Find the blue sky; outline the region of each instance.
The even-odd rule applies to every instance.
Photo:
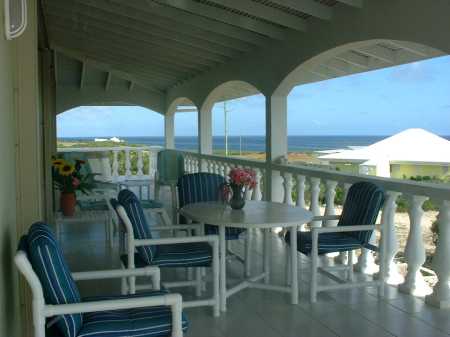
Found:
[[[288,135],[390,135],[410,127],[420,127],[441,135],[450,135],[450,55],[430,60],[300,86],[293,89],[288,98]],[[141,107],[80,107],[58,115],[58,137],[147,136],[162,136],[164,128],[163,116]],[[264,96],[258,95],[229,102],[229,135],[263,135],[265,131]],[[176,114],[175,125],[175,135],[197,135],[197,117],[195,113]],[[215,104],[213,111],[213,135],[223,135],[223,104]]]

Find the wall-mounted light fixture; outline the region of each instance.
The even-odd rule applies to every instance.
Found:
[[[21,35],[25,31],[27,24],[27,7],[26,0],[4,0],[5,27],[5,34],[7,40],[11,40]]]

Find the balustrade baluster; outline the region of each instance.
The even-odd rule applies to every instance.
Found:
[[[118,154],[118,150],[113,150],[113,154],[112,171],[112,176],[115,181],[118,178],[119,174],[119,167]]]
[[[253,191],[252,198],[252,200],[259,201],[262,199],[261,186],[262,177],[260,169],[255,169],[256,177],[256,181],[257,183]]]
[[[131,164],[130,155],[130,151],[131,150],[127,149],[125,151],[125,170],[126,168],[125,174],[127,177],[131,176]]]
[[[284,195],[284,203],[289,205],[293,205],[294,203],[292,199],[292,187],[293,189],[292,175],[291,173],[285,172],[283,175]]]
[[[143,151],[144,150],[141,149],[137,150],[137,175],[141,177],[143,176],[143,165],[144,167],[143,158]]]
[[[438,220],[437,218],[439,233],[436,250],[432,262],[432,267],[438,277],[438,281],[433,290],[432,294],[426,297],[426,303],[441,308],[450,308],[450,265],[449,261],[450,251],[450,201],[443,201],[439,211]]]
[[[384,226],[384,237],[380,238],[385,241],[386,239],[385,248],[386,249],[384,258],[385,270],[385,282],[392,285],[397,285],[403,282],[403,278],[398,271],[394,258],[399,248],[395,227],[395,214],[397,205],[396,201],[401,193],[393,191],[386,191],[386,200],[382,214],[382,226]]]
[[[296,188],[297,196],[296,205],[299,207],[306,208],[305,199],[305,180],[306,180],[305,176],[301,175],[297,175],[296,178],[296,183],[297,181]]]
[[[421,266],[423,265],[426,259],[426,253],[422,235],[422,227],[421,227],[424,211],[422,207],[425,201],[428,200],[428,197],[414,195],[410,197],[411,204],[408,211],[410,222],[410,228],[406,246],[405,249],[405,255],[408,267],[405,282],[399,286],[400,291],[418,296],[431,293],[431,289],[426,283],[420,271]]]
[[[336,181],[328,180],[325,182],[326,188],[325,199],[326,201],[325,216],[332,216],[336,215],[335,206],[335,202],[336,188],[338,183]],[[327,220],[322,224],[327,227],[336,226],[337,224],[337,220]]]
[[[310,207],[310,211],[316,216],[321,216],[319,200],[320,188],[320,178],[312,177],[311,176],[310,181],[311,200]],[[311,224],[312,227],[320,227],[321,225],[321,221],[312,221]]]

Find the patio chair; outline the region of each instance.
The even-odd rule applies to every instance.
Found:
[[[383,276],[376,281],[353,282],[353,254],[349,253],[348,264],[343,266],[328,267],[324,266],[319,267],[319,256],[330,253],[343,252],[351,252],[358,249],[366,248],[380,253],[380,270],[383,271],[383,257],[384,251],[383,247],[379,248],[369,243],[371,237],[376,227],[376,220],[384,202],[384,193],[382,189],[370,182],[359,182],[352,185],[349,191],[340,216],[315,216],[312,221],[339,220],[336,227],[313,227],[310,232],[297,232],[297,239],[298,251],[303,254],[311,256],[311,269],[310,298],[311,302],[316,302],[318,292],[329,290],[356,287],[383,285]],[[318,285],[318,271],[340,284]],[[333,274],[334,271],[346,271],[346,280]],[[286,242],[290,244],[290,232],[285,235]],[[382,238],[384,228],[380,227]]]
[[[187,321],[182,312],[182,297],[178,294],[170,294],[165,290],[159,290],[160,273],[158,267],[147,267],[138,269],[94,271],[71,273],[64,259],[61,249],[49,227],[42,223],[35,223],[30,228],[28,234],[21,237],[14,261],[17,267],[31,288],[33,300],[32,310],[34,330],[33,337],[58,336],[62,337],[93,336],[113,336],[117,337],[136,336],[161,336],[182,337],[187,328]],[[127,296],[104,296],[82,299],[75,282],[79,280],[99,280],[124,277],[151,276],[154,290],[143,294]]]
[[[196,272],[196,280],[164,282],[165,288],[195,286],[197,297],[201,296],[204,285],[202,270],[206,267],[212,267],[213,279],[213,293],[211,299],[184,302],[184,306],[213,306],[215,316],[219,316],[219,259],[218,236],[214,235],[185,237],[178,237],[158,238],[159,232],[164,231],[173,232],[174,230],[193,231],[200,233],[199,225],[185,225],[157,226],[153,217],[145,217],[140,202],[134,193],[128,190],[123,190],[119,193],[118,200],[112,199],[111,203],[116,211],[127,234],[127,253],[121,256],[122,267],[127,269],[136,267],[155,266],[162,268],[194,268]],[[137,290],[143,290],[148,288],[147,284],[136,285],[136,277],[124,278],[122,281],[124,293],[133,293]]]
[[[222,195],[222,189],[226,181],[224,177],[218,174],[201,172],[201,173],[186,174],[179,178],[177,186],[178,188],[178,209],[188,204],[202,202],[214,202],[221,201]],[[249,276],[250,255],[249,252],[249,236],[247,232],[245,244],[245,257],[243,258],[232,252],[227,246],[227,251],[241,262],[245,264],[245,270],[246,276]],[[238,240],[241,234],[247,229],[226,227],[226,233],[225,231],[227,243],[231,240]],[[205,224],[204,229],[205,233],[217,235],[218,233],[218,227],[210,224]],[[180,215],[179,224],[185,224],[189,221]]]
[[[179,178],[183,175],[185,171],[184,162],[184,158],[182,154],[175,150],[163,150],[158,152],[157,157],[157,170],[155,174],[155,199],[160,201],[160,190],[161,186],[169,186],[171,191],[171,199],[174,212],[172,216],[175,216],[176,194],[176,185]]]

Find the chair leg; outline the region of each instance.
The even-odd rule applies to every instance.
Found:
[[[251,247],[250,243],[251,235],[251,229],[248,229],[246,233],[245,244],[245,255],[244,260],[245,258],[244,264],[245,262],[245,277],[250,277],[250,273],[251,263],[250,258],[251,260]]]
[[[354,256],[353,251],[348,251],[348,257],[347,261],[348,269],[347,280],[351,282],[353,281],[353,270],[354,272],[353,258]]]
[[[292,281],[291,278],[291,261],[290,249],[288,245],[286,247],[286,254],[285,273],[286,286],[291,286]]]
[[[121,280],[121,295],[127,295],[128,293],[128,288],[127,279],[126,277],[122,277]],[[125,269],[125,267],[122,263],[120,268]]]
[[[202,277],[202,268],[198,267],[196,269],[195,267],[196,279],[196,296],[199,297],[201,296],[202,292],[202,284],[203,286]]]
[[[310,295],[310,302],[314,304],[317,300],[317,294],[318,264],[319,257],[316,251],[315,253],[313,248],[313,251],[311,255],[311,274]]]

